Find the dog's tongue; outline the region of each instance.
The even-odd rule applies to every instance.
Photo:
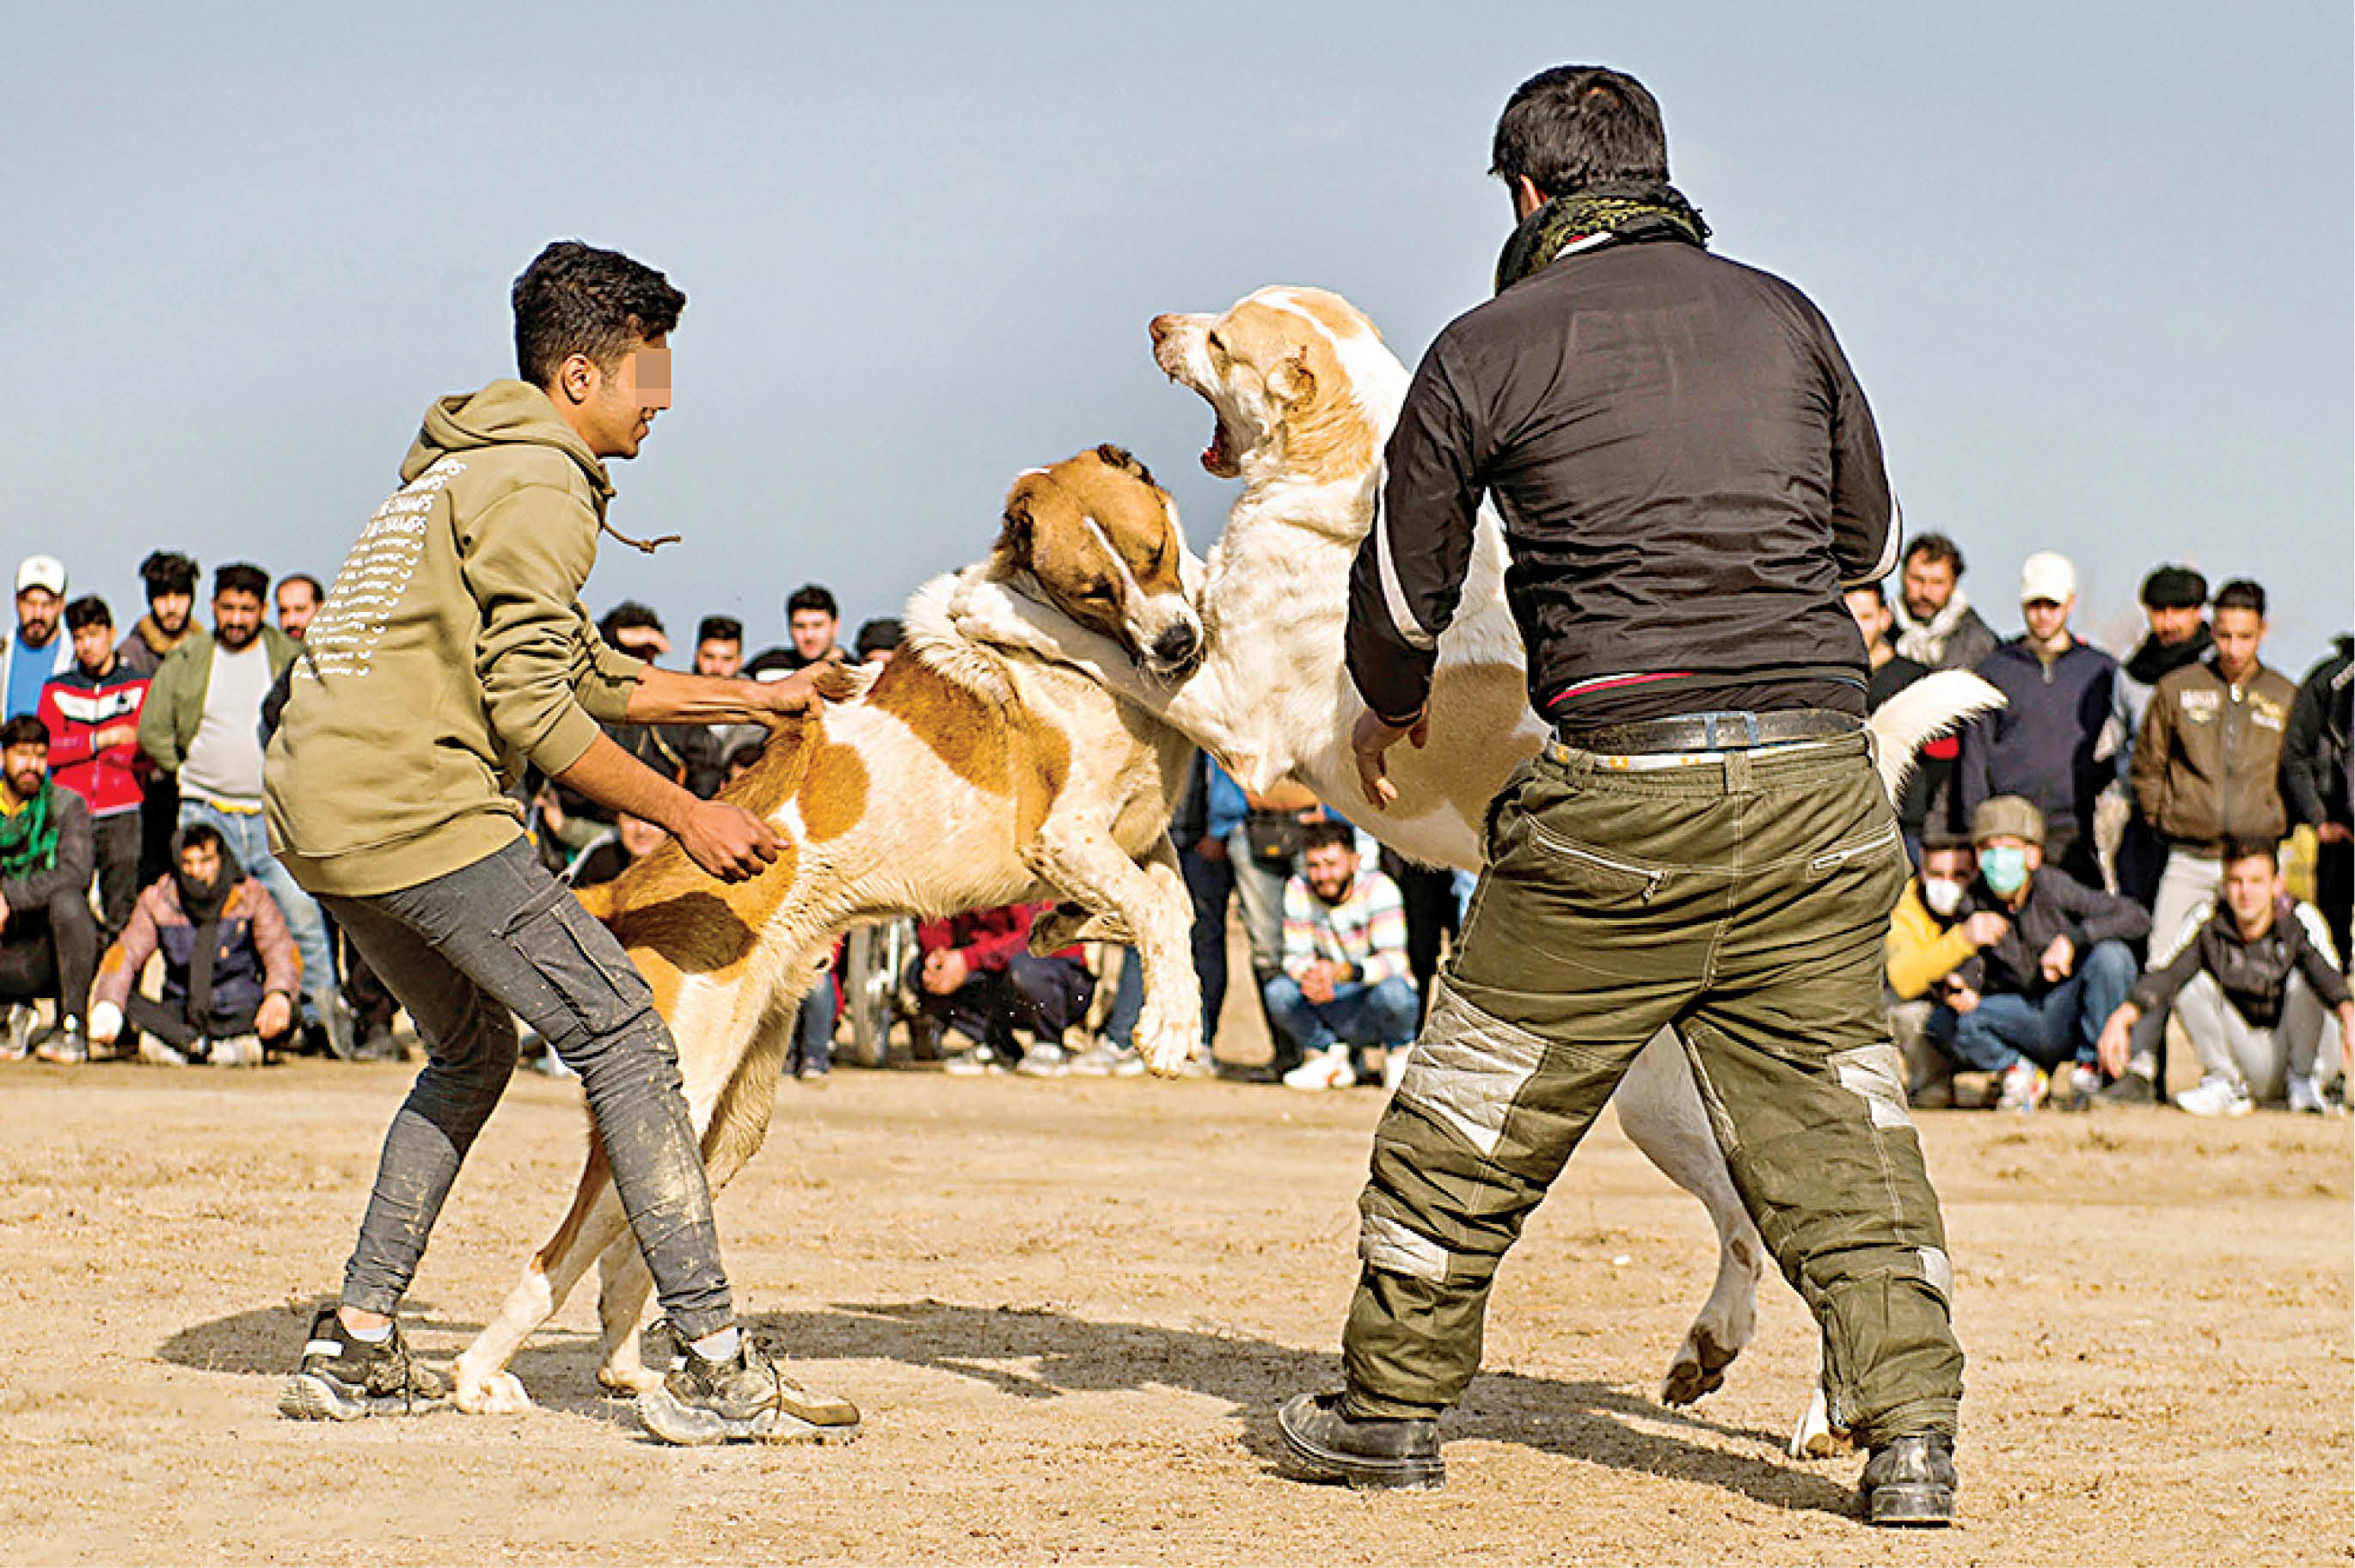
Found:
[[[1227,449],[1227,433],[1222,421],[1215,423],[1212,440],[1200,454],[1200,463],[1205,469],[1215,475],[1231,466],[1231,456]]]

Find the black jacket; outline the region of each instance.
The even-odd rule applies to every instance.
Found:
[[[2116,663],[2109,655],[2078,640],[2048,667],[2022,637],[2004,643],[1976,671],[2006,695],[2007,706],[1973,720],[1963,731],[1955,777],[1957,827],[1967,827],[1970,814],[1990,795],[2021,795],[2039,806],[2055,837],[2091,839],[2096,798],[2105,784],[2116,776],[2116,762],[2095,755],[2115,699]]]
[[[1863,396],[1824,317],[1793,285],[1677,240],[1616,240],[1568,254],[1452,323],[1422,360],[1388,445],[1381,507],[1352,571],[1347,656],[1358,688],[1376,712],[1399,719],[1424,706],[1439,636],[1454,617],[1472,553],[1476,508],[1485,492],[1497,500],[1512,559],[1506,589],[1527,648],[1529,698],[1547,719],[1583,726],[1721,707],[1828,706],[1863,714],[1863,645],[1839,598],[1844,585],[1877,580],[1894,566],[1898,539],[1876,431]]]
[[[2068,935],[2076,952],[2075,971],[2092,947],[2105,940],[2133,941],[2148,933],[2151,917],[2141,906],[2122,896],[2084,887],[2067,874],[2047,865],[2032,872],[2028,898],[2017,912],[2009,908],[1980,881],[1973,881],[1954,918],[1956,923],[1983,910],[2001,914],[2011,923],[2003,936],[1956,968],[1955,977],[1979,993],[2040,997],[2055,987],[2041,976],[2042,954],[2057,936]]]
[[[2282,749],[2281,787],[2293,821],[2316,825],[2355,822],[2355,800],[2350,800],[2350,731],[2355,730],[2355,638],[2339,637],[2334,655],[2311,669],[2301,684],[2288,720]]]
[[[2214,977],[2225,998],[2252,1027],[2269,1029],[2278,1024],[2290,976],[2300,973],[2326,1007],[2336,1008],[2350,999],[2349,985],[2332,959],[2327,930],[2314,907],[2284,900],[2267,933],[2253,943],[2243,938],[2232,915],[2218,901],[2210,902],[2180,933],[2174,933],[2172,949],[2156,958],[2131,992],[2128,999],[2146,1016],[2167,1007],[2186,984],[2203,971]]]

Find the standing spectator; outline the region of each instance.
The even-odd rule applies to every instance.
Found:
[[[280,629],[289,637],[299,641],[324,602],[325,591],[317,580],[308,574],[295,573],[282,579],[276,586],[275,603]]]
[[[1978,666],[1977,672],[2004,693],[2007,706],[1972,720],[1963,731],[1956,771],[1956,810],[1969,817],[1989,798],[2017,795],[2036,805],[2046,825],[2042,860],[2094,890],[2105,886],[2093,831],[2096,799],[2116,770],[2102,751],[2115,700],[2116,661],[2074,635],[2068,624],[2075,596],[2074,568],[2064,555],[2041,551],[2023,566],[2020,597],[2027,632],[2002,645]]]
[[[610,882],[659,848],[669,837],[658,824],[625,813],[618,813],[613,829],[601,837],[571,862],[562,880],[574,888],[589,888]]]
[[[1900,603],[1891,608],[1897,631],[1894,651],[1931,669],[1975,669],[1998,645],[1998,636],[1975,611],[1958,582],[1965,570],[1964,559],[1953,540],[1940,533],[1924,533],[1914,538],[1906,548],[1902,566]]]
[[[190,636],[198,565],[186,555],[160,549],[143,559],[140,568],[148,609],[119,645],[117,652],[129,669],[152,678],[167,657]],[[176,775],[153,769],[146,776],[141,808],[142,846],[137,883],[144,888],[164,874],[172,863],[171,846],[177,829],[178,798]]]
[[[895,656],[904,635],[904,624],[899,618],[879,617],[868,620],[860,625],[855,639],[854,651],[858,663],[865,665],[887,666]]]
[[[2134,983],[2137,967],[2126,943],[2149,932],[2149,915],[2128,899],[2087,887],[2045,865],[2041,848],[2047,827],[2032,802],[2001,795],[1982,803],[1974,813],[1971,834],[1977,855],[1977,880],[1957,908],[1956,918],[1972,935],[1994,938],[1953,971],[1954,983],[1925,1025],[1925,1036],[1961,1068],[2001,1074],[2000,1108],[2031,1112],[2048,1097],[2050,1070],[2072,1064],[2072,1097],[2082,1104],[2099,1087],[2096,1045],[2105,1023]],[[1998,932],[1992,922],[1969,931],[1981,914],[1994,914],[2004,923]]]
[[[2213,654],[2208,660],[2176,670],[2158,681],[2135,745],[2130,775],[2137,807],[2167,847],[2166,861],[2152,908],[2155,929],[2169,940],[2195,912],[2215,900],[2223,875],[2220,854],[2226,840],[2242,837],[2277,842],[2287,832],[2287,816],[2280,787],[2282,747],[2298,689],[2285,677],[2261,665],[2258,655],[2266,629],[2264,591],[2253,581],[2234,580],[2217,592],[2212,618]]]
[[[738,747],[749,743],[756,752],[768,734],[762,725],[717,722],[681,728],[681,751],[687,768],[687,787],[700,798],[712,799],[729,780],[727,759]],[[741,623],[730,616],[715,614],[704,617],[698,625],[693,667],[698,676],[726,679],[738,678],[743,668]]]
[[[1846,591],[1843,600],[1864,641],[1868,664],[1867,712],[1876,711],[1889,699],[1929,673],[1927,665],[1896,652],[1889,640],[1896,623],[1881,583],[1875,581]],[[1924,825],[1932,814],[1934,802],[1942,802],[1952,769],[1956,746],[1952,737],[1941,737],[1923,746],[1896,808],[1911,864],[1922,864]]]
[[[2302,681],[2283,744],[2282,787],[2293,818],[2314,827],[2318,838],[2316,867],[2317,903],[2328,924],[2339,954],[2350,955],[2350,905],[2355,903],[2355,789],[2350,789],[2350,734],[2355,732],[2355,636],[2339,636],[2334,653],[2315,666]]]
[[[138,875],[142,848],[141,808],[150,765],[138,746],[138,720],[149,687],[149,678],[128,667],[114,646],[111,613],[103,601],[93,594],[68,604],[65,615],[75,663],[44,688],[38,714],[50,737],[49,763],[59,785],[79,795],[91,809],[102,926],[108,941],[121,934],[140,891]]]
[[[2103,1064],[2121,1075],[2130,1071],[2132,1032],[2142,1017],[2162,1015],[2171,1002],[2201,1063],[2202,1081],[2175,1096],[2179,1108],[2200,1117],[2247,1115],[2256,1100],[2284,1094],[2292,1112],[2322,1112],[2321,1090],[2355,1043],[2355,1003],[2318,910],[2286,897],[2273,841],[2235,838],[2225,845],[2220,897],[2195,912],[2107,1021],[2099,1042]],[[2324,1051],[2325,1007],[2338,1015],[2339,1050]]]
[[[2144,579],[2139,594],[2148,631],[2121,667],[2118,688],[2120,713],[2128,742],[2138,734],[2152,694],[2162,677],[2199,662],[2213,646],[2204,613],[2209,587],[2202,574],[2188,566],[2166,565],[2154,570]],[[2118,891],[2148,907],[2155,902],[2167,856],[2165,842],[2137,807],[2129,814],[2117,851],[2115,868]]]
[[[223,1066],[261,1066],[265,1047],[289,1039],[300,963],[282,914],[261,881],[246,874],[218,831],[206,823],[193,823],[179,835],[174,872],[143,892],[131,923],[107,953],[93,991],[91,1035],[94,1043],[114,1045],[126,1027],[143,1031],[142,1058],[159,1064],[186,1065],[192,1059]],[[139,977],[152,955],[163,955],[162,999],[151,1000],[138,991]]]
[[[1040,901],[974,912],[924,923],[919,928],[918,1003],[941,1027],[947,1072],[964,1073],[1001,1071],[1012,1058],[1027,1072],[1048,1076],[1060,1071],[1064,1061],[1063,1033],[1084,1019],[1094,985],[1076,945],[1043,958],[1028,953],[1028,932],[1039,912],[1053,906]],[[1032,1037],[1027,1044],[1017,1040],[1018,1032]]]
[[[325,1029],[333,1054],[347,1061],[355,1053],[350,1017],[340,1003],[325,922],[319,907],[271,854],[262,813],[263,773],[261,708],[270,689],[295,656],[296,643],[263,621],[269,575],[250,563],[230,563],[216,571],[212,603],[214,633],[195,632],[166,658],[154,678],[140,720],[140,746],[157,768],[178,775],[181,828],[206,823],[220,834],[235,861],[267,887],[302,957],[302,984],[313,1021]]]
[[[1363,1054],[1371,1047],[1384,1051],[1383,1072],[1393,1082],[1401,1072],[1422,1010],[1409,960],[1402,901],[1397,885],[1380,870],[1361,871],[1353,827],[1329,820],[1308,827],[1302,852],[1302,872],[1289,880],[1284,892],[1281,971],[1265,984],[1266,1009],[1302,1061],[1282,1079],[1286,1087],[1313,1091],[1349,1087],[1373,1072]]]
[[[14,633],[0,641],[0,720],[31,716],[37,712],[42,688],[53,676],[63,673],[71,664],[70,638],[60,637],[59,623],[67,586],[65,568],[54,557],[37,555],[26,558],[16,571],[15,598],[17,621]]]
[[[845,661],[846,656],[836,641],[839,628],[839,608],[833,593],[821,584],[805,584],[790,596],[785,605],[789,644],[765,651],[745,667],[745,673],[762,681],[774,680],[822,661]]]
[[[89,807],[80,795],[57,786],[48,776],[48,733],[38,719],[27,714],[0,722],[0,999],[9,1004],[0,1054],[21,1060],[31,1035],[31,998],[54,993],[58,1002],[58,1027],[39,1051],[45,1061],[77,1061],[87,1059],[84,1019],[98,950],[98,931],[87,900],[94,859]]]
[[[1961,904],[1977,874],[1975,852],[1967,839],[1937,827],[1923,846],[1919,870],[1900,897],[1885,944],[1885,976],[1891,1038],[1908,1064],[1910,1102],[1918,1108],[1945,1108],[1954,1103],[1952,1061],[1930,1046],[1925,1029],[1932,1013],[1964,987],[1953,976],[1979,951],[1998,940],[2009,926],[2008,916],[1987,910],[1964,917]]]

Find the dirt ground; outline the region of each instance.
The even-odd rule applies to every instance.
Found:
[[[1778,1284],[1728,1388],[1685,1413],[1654,1404],[1655,1383],[1708,1283],[1713,1253],[1702,1211],[1655,1173],[1605,1119],[1508,1263],[1492,1310],[1487,1370],[1448,1426],[1449,1489],[1435,1495],[1356,1496],[1279,1475],[1271,1411],[1283,1396],[1335,1381],[1337,1331],[1352,1274],[1353,1207],[1380,1092],[1316,1095],[1227,1083],[949,1079],[932,1072],[838,1072],[821,1088],[786,1083],[772,1143],[719,1204],[739,1301],[810,1382],[850,1394],[868,1413],[864,1438],[847,1447],[665,1451],[593,1386],[592,1304],[584,1292],[517,1362],[540,1407],[518,1418],[431,1415],[338,1428],[281,1422],[272,1406],[315,1301],[333,1287],[405,1069],[313,1063],[244,1072],[115,1066],[0,1068],[0,1532],[11,1563],[2345,1563],[2353,1509],[2350,1123],[2271,1115],[2212,1125],[2159,1110],[2092,1116],[1927,1115],[1923,1136],[1947,1206],[1968,1371],[1961,1528],[1937,1536],[1868,1532],[1846,1512],[1858,1461],[1794,1462],[1781,1453],[1815,1364],[1804,1311]],[[410,1298],[420,1349],[446,1359],[476,1329],[562,1208],[584,1136],[573,1085],[523,1074],[475,1150]]]

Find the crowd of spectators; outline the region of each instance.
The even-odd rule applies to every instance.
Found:
[[[1967,594],[1961,549],[1935,533],[1913,539],[1894,581],[1848,593],[1867,655],[1872,708],[1935,669],[1971,669],[2003,691],[2006,705],[1924,748],[1897,812],[1913,875],[1888,935],[1887,1000],[1917,1105],[2152,1103],[2163,1097],[2170,1029],[2199,1071],[2174,1102],[2196,1115],[2238,1115],[2269,1100],[2310,1112],[2340,1099],[2355,1012],[2346,977],[2355,839],[2349,768],[2355,645],[2347,636],[2298,684],[2264,665],[2264,590],[2165,564],[2141,584],[2147,633],[2121,662],[2078,634],[2074,565],[2052,551],[2022,563],[2018,635],[2001,637]],[[144,611],[123,631],[100,596],[70,598],[64,563],[36,554],[16,567],[14,623],[0,647],[0,1055],[73,1062],[110,1051],[167,1063],[250,1064],[304,1049],[361,1061],[398,1055],[393,1001],[270,853],[261,815],[262,747],[302,635],[327,592],[316,578],[231,562],[212,573],[207,625],[198,624],[197,562],[164,550],[141,563]],[[1194,952],[1206,1021],[1194,1069],[1315,1091],[1396,1083],[1463,904],[1464,878],[1400,862],[1296,785],[1253,796],[1199,753],[1170,831],[1194,905]],[[1135,1074],[1141,965],[1027,949],[1038,906],[1021,905],[922,923],[899,990],[915,1053],[958,1073]],[[889,661],[900,641],[897,620],[868,620],[845,647],[836,596],[810,583],[784,602],[784,641],[749,657],[739,619],[703,617],[687,662],[700,675],[775,679],[824,660]],[[546,862],[579,887],[612,880],[663,843],[662,830],[536,778],[524,785],[528,828]],[[767,733],[757,725],[612,725],[624,750],[708,798],[753,763]],[[1271,1059],[1240,1067],[1213,1052],[1228,987],[1229,913],[1240,919]],[[831,970],[802,1007],[785,1071],[812,1082],[830,1072],[844,991]],[[599,623],[607,642],[655,663],[674,656],[661,616],[624,601]],[[2309,899],[2291,897],[2282,851],[2296,829]]]

